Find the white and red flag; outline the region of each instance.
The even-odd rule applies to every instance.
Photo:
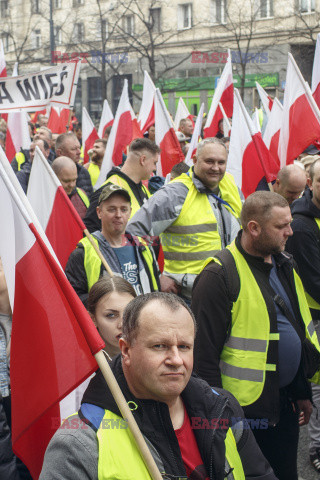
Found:
[[[192,159],[196,152],[196,151],[199,141],[201,135],[202,123],[204,107],[204,104],[202,103],[197,117],[194,129],[185,160],[184,161],[187,165],[191,167],[193,165],[193,161]]]
[[[0,236],[0,252],[8,287],[10,302],[13,313],[11,345],[12,433],[13,450],[27,466],[33,478],[37,479],[41,470],[45,450],[51,438],[61,421],[59,401],[97,369],[97,363],[92,355],[103,349],[103,343],[85,308],[66,278],[60,266],[50,252],[51,248],[47,239],[36,227],[35,216],[25,196],[20,196],[21,190],[15,188],[4,167],[2,158],[0,166],[0,223],[5,226],[5,234]]]
[[[279,141],[279,156],[281,168],[288,164],[292,163],[307,147],[320,138],[320,114],[319,109],[312,95],[310,88],[304,79],[292,55],[289,52],[287,71],[285,92],[284,93],[282,122]]]
[[[234,89],[233,84],[233,79],[231,59],[230,53],[229,51],[228,59],[221,76],[216,89],[214,93],[204,129],[204,138],[213,137],[217,134],[218,130],[218,123],[223,117],[222,113],[219,106],[219,102],[221,102],[227,116],[231,118],[233,114],[233,93]]]
[[[182,97],[179,98],[179,99],[175,117],[174,122],[175,126],[177,130],[179,129],[180,121],[183,119],[189,118],[192,122],[194,126],[194,122],[193,117],[190,113]]]
[[[36,214],[43,229],[63,269],[65,268],[69,256],[83,236],[83,232],[86,227],[71,202],[63,188],[59,180],[38,147],[36,147],[36,151],[32,165],[27,193],[27,197]]]
[[[112,167],[121,165],[123,158],[123,154],[127,146],[136,138],[143,136],[129,100],[128,89],[128,81],[125,80],[122,92],[112,128],[107,144],[98,179],[95,185],[95,189],[99,188],[106,179],[106,175]]]
[[[160,155],[160,159],[157,165],[157,174],[164,177],[171,172],[172,167],[176,164],[184,161],[184,156],[182,152],[180,144],[176,135],[172,120],[166,107],[159,89],[156,89],[155,98],[155,140],[161,151]]]
[[[245,197],[256,191],[258,185],[264,183],[267,189],[266,184],[276,179],[279,168],[264,143],[262,138],[261,133],[253,123],[241,99],[239,92],[235,89],[233,120],[227,166],[227,171],[233,175],[238,186],[242,191]]]
[[[258,82],[256,82],[256,87],[262,104],[268,118],[269,118],[272,109],[273,103],[273,99],[272,99]]]
[[[320,33],[318,33],[315,51],[313,67],[312,76],[312,81],[311,88],[313,96],[319,108],[320,108]]]
[[[105,99],[103,104],[103,108],[101,116],[100,121],[98,132],[98,134],[99,138],[103,138],[106,128],[113,125],[114,119],[114,117],[110,108],[108,101]]]
[[[156,88],[147,71],[144,71],[144,77],[143,92],[142,101],[138,118],[138,122],[141,128],[142,133],[145,133],[151,126],[155,124],[154,98]]]
[[[59,107],[52,106],[50,110],[50,112],[47,126],[52,132],[53,133],[61,133],[60,130],[60,111]]]
[[[82,112],[82,142],[84,149],[84,163],[89,163],[89,158],[88,151],[93,147],[94,143],[99,137],[95,127],[85,107],[83,107]]]
[[[24,149],[29,149],[31,141],[29,133],[28,121],[27,112],[23,111],[19,112],[12,112],[8,114],[7,125],[6,141],[5,148],[7,157],[10,163],[13,160],[17,152],[19,152],[21,148]]]
[[[280,131],[282,121],[283,107],[277,98],[275,98],[274,101],[270,116],[269,117],[265,131],[263,135],[263,139],[267,147],[272,155],[279,165],[280,169],[280,163],[278,155],[278,151]]]
[[[221,102],[219,102],[219,107],[221,111],[223,118],[223,129],[224,133],[223,133],[225,137],[229,137],[231,133],[231,127],[229,119],[226,114]]]

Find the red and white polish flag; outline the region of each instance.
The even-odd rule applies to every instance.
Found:
[[[235,88],[233,119],[227,167],[227,171],[233,175],[237,185],[242,191],[245,197],[256,191],[260,182],[265,181],[265,184],[276,179],[279,168],[263,141],[261,133],[252,121],[244,106],[238,91]]]
[[[85,107],[83,107],[82,112],[82,141],[84,148],[84,164],[89,163],[89,158],[88,151],[93,147],[94,143],[99,137],[95,127]]]
[[[100,121],[98,132],[98,134],[99,138],[103,138],[106,128],[113,125],[114,119],[112,112],[109,105],[108,101],[105,99],[103,104],[103,108],[101,116]]]
[[[24,149],[29,149],[31,141],[29,133],[27,112],[22,111],[20,112],[12,112],[7,114],[7,128],[6,141],[5,148],[7,157],[10,163],[14,158],[17,152],[19,152],[21,148]]]
[[[157,174],[164,177],[171,172],[172,167],[176,164],[184,161],[184,156],[182,152],[180,144],[176,135],[172,120],[166,107],[159,89],[156,89],[155,98],[155,140],[161,151],[160,155],[160,159],[157,165]]]
[[[234,93],[232,68],[230,52],[229,51],[228,59],[221,76],[216,89],[214,93],[204,129],[204,137],[206,138],[215,136],[218,131],[218,123],[224,117],[219,106],[220,101],[228,118],[233,117],[233,91]]]
[[[119,166],[122,162],[122,155],[128,145],[136,138],[143,136],[129,100],[128,89],[128,81],[125,80],[115,118],[107,144],[98,179],[95,185],[95,189],[99,188],[106,179],[107,174],[113,166]]]
[[[192,122],[194,126],[194,122],[193,117],[190,113],[182,97],[179,98],[179,99],[175,117],[174,122],[177,131],[179,129],[180,121],[183,119],[189,118]]]
[[[261,101],[264,109],[266,113],[268,118],[269,118],[272,108],[273,104],[273,100],[267,93],[263,88],[257,81],[256,83],[256,87]]]
[[[304,80],[302,75],[292,55],[288,53],[288,61],[286,81],[283,104],[283,112],[278,151],[281,168],[288,164],[292,163],[307,147],[320,138],[320,114],[319,109],[313,97],[309,86]]]
[[[197,117],[193,133],[186,156],[184,161],[187,165],[191,167],[193,165],[193,161],[192,159],[196,152],[199,141],[201,135],[202,123],[204,107],[204,103],[202,103]]]
[[[151,126],[155,124],[154,98],[156,88],[147,71],[144,71],[144,77],[143,92],[142,101],[138,118],[138,122],[141,128],[142,133],[145,133]]]
[[[319,108],[320,108],[320,33],[318,33],[317,38],[313,65],[312,78],[311,90],[314,98]]]
[[[51,106],[48,122],[47,126],[52,132],[53,133],[60,133],[60,111],[59,107]]]
[[[60,182],[40,150],[37,146],[36,151],[32,165],[27,193],[27,197],[42,227],[46,234],[63,269],[65,268],[69,256],[83,236],[83,232],[86,227],[69,199]]]
[[[6,226],[6,234],[0,236],[0,252],[8,287],[10,301],[13,313],[11,344],[12,431],[13,450],[29,469],[33,478],[37,479],[40,473],[46,448],[53,434],[60,424],[60,400],[97,369],[97,365],[93,354],[101,350],[104,345],[94,325],[82,303],[67,280],[60,266],[50,252],[51,248],[47,239],[35,226],[26,197],[22,198],[10,180],[1,161],[0,168],[0,223]]]
[[[283,106],[276,97],[273,104],[273,105],[267,124],[265,131],[263,135],[263,139],[272,156],[276,160],[280,167],[280,163],[278,155],[279,140],[281,124],[282,122]]]

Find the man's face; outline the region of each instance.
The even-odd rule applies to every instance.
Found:
[[[100,204],[97,208],[97,213],[99,220],[101,218],[102,230],[110,234],[111,235],[124,234],[128,222],[131,214],[131,207],[130,203],[124,196],[117,194],[112,194],[109,198]]]
[[[308,183],[309,187],[312,192],[313,196],[313,202],[320,210],[320,162],[318,161],[316,165],[314,167],[314,177],[312,183],[310,178],[309,180],[308,178]]]
[[[225,173],[226,169],[227,161],[227,153],[226,149],[223,145],[213,144],[206,144],[197,156],[196,161],[194,167],[194,172],[207,187],[212,190],[218,186]]]
[[[44,154],[45,158],[47,158],[49,154],[49,151],[46,151],[44,148],[44,143],[43,141],[39,139],[31,143],[30,146],[29,152],[30,158],[30,162],[32,163],[34,158],[36,145],[37,146],[38,146],[43,154]]]
[[[80,144],[78,139],[72,135],[72,136],[66,138],[63,145],[59,150],[57,153],[58,156],[66,156],[70,158],[76,163],[78,163],[80,159]]]
[[[155,140],[155,126],[151,126],[148,131],[148,136],[149,140],[154,142]]]
[[[260,253],[261,256],[265,257],[271,254],[271,255],[279,253],[285,250],[285,245],[288,238],[293,233],[290,225],[292,220],[290,208],[289,206],[287,207],[274,207],[271,209],[270,216],[260,228],[259,234],[253,238],[253,244],[256,251]]]
[[[92,160],[95,161],[102,160],[105,152],[105,147],[104,143],[100,142],[95,142],[93,148]]]
[[[151,152],[145,151],[141,154],[140,158],[140,162],[144,169],[143,172],[143,176],[142,180],[149,180],[156,168],[158,160],[158,154],[152,154]]]
[[[44,140],[51,146],[52,142],[49,132],[45,129],[41,128],[40,127],[36,135],[36,137],[37,137]]]
[[[190,119],[187,119],[183,127],[180,128],[180,129],[186,136],[191,137],[193,132],[193,125]]]
[[[293,201],[299,198],[306,185],[306,178],[303,171],[302,172],[300,172],[304,175],[295,176],[297,175],[291,175],[286,183],[283,182],[278,179],[276,181],[276,187],[274,190],[282,196],[288,201],[289,205],[291,205]]]
[[[67,195],[69,195],[72,193],[76,186],[77,176],[78,178],[76,166],[74,164],[74,168],[70,166],[63,168],[59,173],[58,177]]]
[[[177,399],[189,381],[193,367],[194,323],[188,311],[182,306],[173,311],[155,299],[145,306],[140,313],[138,330],[137,335],[130,346],[124,339],[120,339],[120,344],[127,381],[132,392],[137,398],[151,399],[168,403]]]

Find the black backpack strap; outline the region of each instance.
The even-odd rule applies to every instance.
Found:
[[[231,253],[228,249],[224,249],[214,255],[221,263],[224,273],[230,303],[234,303],[237,299],[240,291],[240,280],[239,276],[233,255]]]

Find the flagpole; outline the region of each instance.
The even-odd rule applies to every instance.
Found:
[[[94,240],[93,240],[92,236],[88,230],[89,229],[85,229],[84,232],[84,233],[90,242],[91,244],[98,256],[105,268],[109,275],[112,277],[114,276],[114,272],[111,269],[109,265],[104,257],[101,252],[98,246]]]
[[[162,476],[160,472],[141,432],[122,392],[106,358],[102,350],[94,355],[101,371],[123,417],[127,422],[134,439],[146,466],[153,480],[162,480]]]
[[[254,138],[255,132],[253,132],[250,122],[248,122],[247,114],[248,116],[248,114],[241,99],[238,89],[234,89],[234,93],[236,96],[244,117],[251,136],[252,138],[253,143],[255,144],[255,140]],[[266,174],[264,166],[262,158],[261,160],[259,149],[256,148],[257,153],[263,170]],[[268,186],[271,192],[273,192],[273,186],[271,182],[268,182]]]
[[[309,101],[310,102],[315,114],[318,118],[319,123],[320,121],[320,111],[318,106],[312,94],[309,84],[306,82],[291,53],[287,53],[292,62],[294,68],[305,90],[306,95]]]
[[[228,130],[229,131],[231,130],[231,126],[229,120],[221,103],[220,101],[219,104],[218,104],[223,115],[224,119],[227,124]]]

